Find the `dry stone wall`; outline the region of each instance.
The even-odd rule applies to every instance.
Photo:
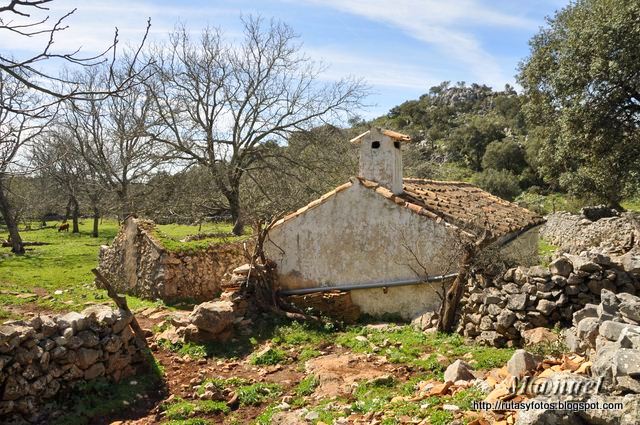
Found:
[[[465,336],[486,344],[500,346],[507,344],[518,345],[522,342],[522,332],[538,327],[551,327],[558,323],[570,323],[574,313],[587,305],[599,302],[602,291],[607,290],[618,293],[640,293],[640,258],[629,255],[613,257],[593,252],[584,252],[580,255],[565,254],[555,259],[549,266],[519,267],[510,269],[501,277],[491,280],[480,277],[474,279],[464,297],[458,329]]]
[[[220,293],[222,283],[236,266],[244,262],[243,242],[228,243],[211,245],[207,248],[186,252],[174,252],[166,249],[153,236],[154,222],[130,217],[125,221],[111,246],[102,246],[100,253],[100,270],[114,285],[117,291],[149,299],[161,299],[168,302],[182,300],[204,301],[211,299]]]
[[[13,417],[31,418],[38,414],[43,403],[68,389],[74,383],[105,377],[117,381],[134,372],[135,365],[142,360],[141,348],[137,346],[130,324],[133,316],[122,310],[113,310],[107,306],[91,306],[80,313],[74,312],[59,316],[39,316],[27,321],[10,321],[0,326],[0,424]]]
[[[612,253],[626,252],[633,249],[640,251],[638,244],[640,240],[640,215],[636,213],[623,213],[618,216],[602,218],[594,222],[583,215],[572,214],[567,212],[559,212],[546,216],[547,220],[540,233],[543,238],[566,252],[577,254],[587,249],[597,248],[601,251]]]

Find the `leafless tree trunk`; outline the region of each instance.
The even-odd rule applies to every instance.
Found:
[[[8,197],[7,178],[16,173],[28,171],[24,164],[20,164],[19,155],[41,132],[48,122],[41,118],[37,118],[13,111],[29,109],[40,102],[40,98],[31,94],[21,85],[19,80],[0,71],[0,211],[8,228],[14,253],[20,255],[25,252],[19,232],[16,218]]]
[[[218,30],[206,28],[196,42],[184,27],[170,35],[169,47],[159,47],[151,53],[156,60],[156,78],[148,84],[154,101],[157,125],[150,128],[152,136],[166,145],[168,158],[206,167],[210,170],[217,189],[227,202],[219,206],[229,211],[234,221],[234,234],[242,234],[241,184],[244,178],[268,166],[267,158],[284,153],[264,148],[267,143],[286,143],[287,137],[293,132],[322,125],[329,121],[340,121],[361,108],[361,100],[368,91],[361,81],[346,79],[330,84],[321,82],[320,77],[323,67],[313,62],[303,54],[292,30],[284,24],[273,21],[266,23],[261,18],[250,18],[244,21],[244,41],[235,45],[226,42]]]
[[[458,270],[458,275],[446,292],[440,308],[437,326],[437,331],[451,333],[455,324],[456,313],[459,312],[460,302],[464,293],[473,268],[480,253],[491,241],[491,233],[490,229],[485,228],[476,241],[463,241],[463,251]]]
[[[20,255],[25,253],[23,242],[18,230],[18,225],[16,221],[8,199],[6,197],[5,179],[4,175],[0,174],[0,209],[9,233],[9,241],[11,245],[13,253]]]

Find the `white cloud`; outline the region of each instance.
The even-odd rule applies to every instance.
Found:
[[[305,51],[310,57],[327,65],[327,70],[320,76],[326,80],[337,80],[349,75],[365,79],[366,83],[375,87],[410,89],[420,92],[425,91],[430,87],[439,83],[440,79],[428,70],[418,66],[407,63],[380,62],[377,58],[364,56],[330,48],[306,47]]]
[[[78,9],[64,21],[69,28],[56,34],[54,48],[56,52],[67,53],[81,47],[86,54],[101,52],[112,42],[116,26],[119,32],[119,40],[122,45],[139,43],[145,31],[147,18],[151,18],[150,39],[162,39],[180,21],[193,21],[205,26],[208,20],[217,20],[222,16],[232,16],[235,20],[241,14],[239,9],[217,6],[190,5],[186,3],[160,4],[142,0],[113,1],[105,0],[90,1],[82,0],[56,0],[50,4],[50,10],[34,12],[31,18],[16,17],[14,23],[29,22],[49,16],[51,24],[68,12]],[[0,49],[16,52],[38,52],[46,45],[47,35],[28,38],[7,31],[0,31]]]
[[[411,37],[438,48],[446,55],[465,65],[477,80],[494,85],[501,85],[510,80],[504,73],[495,57],[486,51],[472,32],[463,28],[480,26],[517,28],[530,30],[536,28],[538,23],[524,17],[505,14],[470,0],[396,0],[392,2],[385,0],[302,0],[310,3],[331,8],[360,16],[398,28]]]

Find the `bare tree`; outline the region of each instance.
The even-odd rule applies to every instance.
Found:
[[[102,185],[104,189],[114,193],[119,201],[118,214],[123,219],[135,210],[131,191],[133,185],[147,180],[157,169],[163,160],[157,148],[158,143],[147,134],[152,103],[148,87],[141,85],[133,85],[118,95],[103,100],[98,95],[94,99],[79,101],[70,101],[65,103],[63,123],[73,137],[79,153],[88,165],[91,172]],[[75,80],[82,81],[86,91],[90,92],[95,87],[100,86],[113,70],[105,67],[95,67],[77,76]],[[129,66],[125,64],[120,68],[120,72],[127,72]]]
[[[194,40],[186,29],[182,28],[171,34],[169,45],[157,47],[153,54],[156,59],[156,77],[152,92],[159,124],[152,128],[152,136],[167,145],[169,157],[189,163],[196,163],[209,169],[225,202],[218,207],[228,210],[234,222],[234,234],[241,234],[243,230],[240,188],[244,177],[259,185],[253,174],[267,166],[266,160],[273,155],[281,155],[282,151],[260,148],[266,142],[285,144],[289,133],[313,128],[328,122],[339,121],[362,107],[361,101],[368,90],[360,80],[344,79],[334,83],[323,83],[320,78],[323,68],[304,55],[292,29],[283,23],[252,17],[244,20],[244,39],[234,46],[226,42],[219,31],[209,28],[205,29],[198,40]]]
[[[138,72],[145,69],[150,64],[138,62],[138,56],[146,40],[150,26],[150,20],[147,21],[147,28],[131,63],[131,67],[125,79],[118,79],[113,72],[100,88],[94,88],[88,91],[77,81],[47,72],[40,65],[44,62],[52,60],[73,66],[92,67],[101,64],[110,64],[111,71],[116,59],[116,50],[118,43],[118,28],[115,29],[113,41],[101,52],[94,55],[84,56],[80,54],[80,48],[70,52],[59,52],[54,49],[55,37],[58,33],[67,29],[66,20],[76,12],[76,8],[55,19],[48,16],[48,4],[54,0],[0,0],[0,35],[13,36],[17,37],[23,42],[36,39],[41,45],[38,52],[18,58],[0,51],[0,74],[13,77],[23,92],[42,94],[40,102],[19,106],[5,99],[0,105],[0,109],[7,109],[14,113],[32,116],[42,116],[51,111],[50,106],[65,100],[80,100],[99,97],[105,99],[111,96],[116,96],[136,82]]]
[[[0,110],[0,211],[8,229],[12,250],[16,254],[24,254],[24,247],[18,229],[18,224],[14,212],[7,195],[7,179],[20,169],[24,169],[25,164],[20,163],[20,156],[25,146],[29,145],[41,132],[47,122],[14,111],[19,111],[29,109],[40,101],[40,96],[29,92],[18,80],[9,75],[0,72],[0,101],[3,106]]]
[[[55,187],[58,193],[62,193],[68,199],[67,208],[72,218],[72,233],[79,233],[79,227],[80,205],[82,198],[88,198],[91,203],[94,214],[94,236],[97,237],[97,225],[100,217],[99,204],[99,198],[103,192],[97,186],[88,166],[80,154],[78,148],[70,134],[60,127],[55,128],[42,134],[38,143],[34,144],[32,155],[34,162],[40,171],[41,177],[55,183]]]

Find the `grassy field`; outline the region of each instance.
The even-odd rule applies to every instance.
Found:
[[[80,234],[60,232],[53,228],[21,232],[24,241],[35,241],[48,243],[49,245],[28,247],[27,253],[23,256],[16,256],[10,253],[10,248],[3,248],[0,252],[0,318],[16,316],[10,310],[9,306],[29,304],[35,308],[62,311],[81,309],[93,303],[109,302],[105,292],[94,287],[91,269],[97,265],[100,245],[108,244],[115,236],[118,230],[118,223],[113,220],[105,220],[100,224],[100,238],[92,238],[90,234],[92,224],[90,219],[80,223]],[[221,237],[186,243],[178,242],[186,236],[198,233],[198,226],[178,225],[158,225],[158,233],[162,236],[161,241],[171,249],[192,249],[204,246],[210,243],[227,240]],[[217,233],[222,235],[231,231],[231,225],[224,223],[207,223],[199,230],[204,233]],[[129,304],[134,309],[155,304],[155,303],[128,296]]]

